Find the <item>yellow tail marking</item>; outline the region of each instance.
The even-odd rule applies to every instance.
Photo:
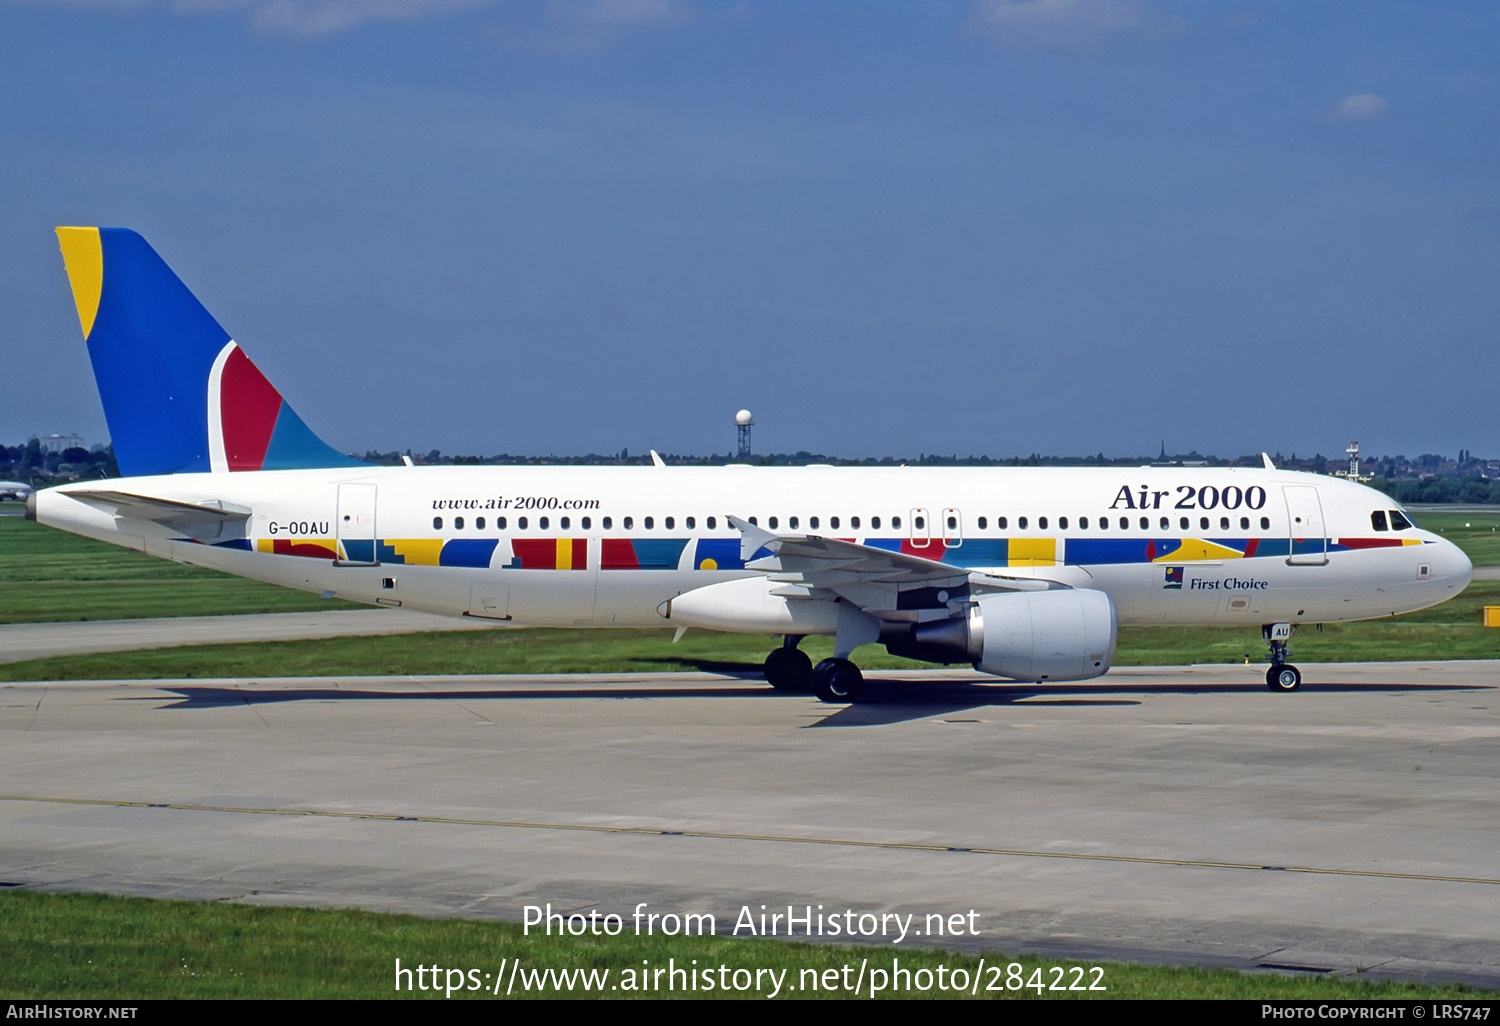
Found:
[[[85,341],[89,336],[96,317],[102,291],[103,270],[102,249],[98,227],[58,227],[56,231],[68,273]]]

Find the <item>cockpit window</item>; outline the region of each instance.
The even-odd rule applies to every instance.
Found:
[[[1390,521],[1392,529],[1398,531],[1410,529],[1415,526],[1403,513],[1397,510],[1392,510],[1390,513]]]
[[[1372,530],[1379,532],[1383,532],[1388,530],[1386,515],[1385,511],[1376,510],[1371,513]]]

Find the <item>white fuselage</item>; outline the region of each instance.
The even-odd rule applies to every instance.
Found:
[[[38,521],[185,563],[359,602],[549,626],[666,626],[658,607],[683,592],[747,576],[731,514],[774,533],[842,538],[1002,576],[1039,578],[1107,592],[1124,624],[1253,624],[1345,621],[1385,616],[1430,606],[1456,596],[1470,580],[1471,563],[1453,544],[1390,515],[1399,506],[1380,492],[1339,479],[1268,469],[1097,468],[762,468],[732,467],[396,467],[188,474],[80,483],[38,493]],[[185,503],[219,503],[251,511],[234,536],[190,538],[159,523],[111,514],[68,496],[70,491],[101,488]],[[763,630],[751,617],[724,629]]]

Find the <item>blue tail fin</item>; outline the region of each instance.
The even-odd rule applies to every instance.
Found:
[[[360,465],[320,440],[139,234],[119,228],[60,227],[57,232],[121,473],[127,476],[194,472],[263,470]]]

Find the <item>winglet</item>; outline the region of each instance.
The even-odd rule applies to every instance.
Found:
[[[655,449],[650,449],[650,456],[653,466],[658,467],[663,467],[667,466]]]
[[[1277,469],[1268,454],[1262,451],[1263,467],[1267,470],[1275,470]]]
[[[761,549],[776,540],[778,536],[774,534],[733,515],[728,515],[726,518],[729,524],[742,533],[740,559],[748,561]]]

